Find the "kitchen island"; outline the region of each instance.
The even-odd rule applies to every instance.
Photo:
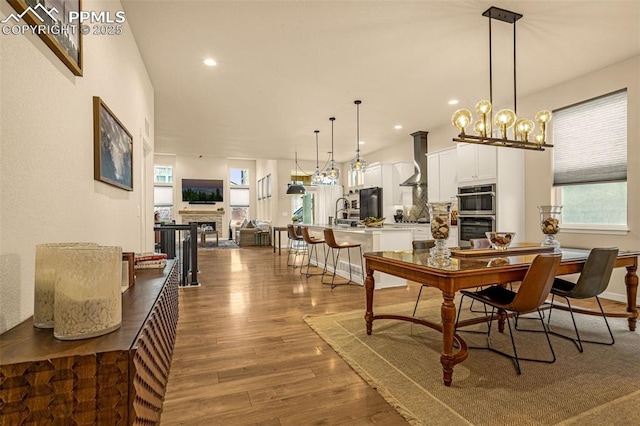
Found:
[[[392,224],[386,224],[381,227],[353,227],[341,225],[302,225],[308,227],[311,236],[323,237],[323,231],[326,227],[333,229],[337,242],[352,242],[361,244],[362,253],[380,251],[411,250],[414,237],[414,227],[408,226],[396,226]],[[359,249],[350,249],[351,266],[353,274],[352,278],[354,282],[364,286],[364,280]],[[376,273],[376,289],[402,286],[406,286],[406,280],[383,273]],[[337,270],[338,275],[348,279],[349,275],[348,253],[341,253]],[[319,250],[318,267],[325,267],[322,249]],[[333,274],[334,268],[332,258],[328,256],[327,267]],[[428,224],[419,227],[428,229]],[[311,258],[311,263],[315,264],[315,258]]]

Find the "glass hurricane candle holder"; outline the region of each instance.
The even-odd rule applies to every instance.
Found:
[[[55,279],[58,262],[57,255],[61,247],[88,246],[98,246],[94,243],[71,242],[69,243],[49,243],[36,245],[35,260],[34,289],[34,306],[33,325],[38,328],[54,328]]]
[[[538,207],[540,214],[540,219],[541,229],[545,237],[541,245],[554,247],[554,251],[557,252],[560,250],[560,243],[556,238],[556,234],[560,232],[561,218],[561,211],[563,206],[557,205],[544,205]]]
[[[429,262],[432,266],[443,267],[450,265],[451,263],[450,257],[451,253],[446,244],[450,231],[450,216],[452,203],[448,202],[438,202],[434,203],[427,203],[427,207],[430,215],[430,224],[431,234],[435,242],[435,246],[430,251],[430,257]]]
[[[122,252],[120,247],[90,246],[66,247],[60,249],[58,255],[59,268],[56,268],[54,318],[54,337],[63,340],[75,340],[94,337],[106,334],[119,328],[122,322],[121,283],[122,273]]]

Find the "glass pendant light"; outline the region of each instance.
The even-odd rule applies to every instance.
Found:
[[[333,182],[337,181],[340,176],[340,169],[335,167],[334,158],[334,125],[335,117],[330,117],[329,119],[331,122],[331,157],[330,166],[327,170],[327,177]]]
[[[306,192],[305,188],[301,185],[296,184],[295,181],[291,181],[293,182],[289,184],[286,194],[291,195],[304,195]],[[297,172],[297,152],[296,150],[295,157],[295,163],[296,169],[295,169]]]
[[[359,133],[359,105],[362,103],[361,100],[355,100],[354,103],[357,107],[357,146],[356,155],[350,163],[350,169],[353,171],[362,172],[366,169],[367,163],[365,159],[360,155],[360,150],[359,146],[360,142]]]
[[[314,132],[316,136],[316,169],[313,175],[312,176],[311,181],[312,185],[321,185],[323,181],[323,176],[320,171],[319,167],[318,146],[318,138],[319,130],[315,130]]]

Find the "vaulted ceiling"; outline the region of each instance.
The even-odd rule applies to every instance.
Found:
[[[335,156],[338,161],[349,161],[356,147],[356,108],[352,101],[360,98],[360,137],[364,154],[401,141],[411,142],[409,133],[433,128],[449,122],[452,111],[462,105],[471,107],[489,94],[489,53],[488,20],[481,13],[493,5],[525,15],[517,24],[517,85],[519,97],[582,75],[640,53],[640,1],[591,1],[569,0],[547,1],[481,1],[477,0],[417,1],[184,1],[122,0],[126,15],[155,89],[155,152],[235,158],[293,158],[296,148],[300,159],[315,160],[315,129],[320,130],[320,153],[330,151],[330,116],[335,116]],[[506,102],[513,97],[513,26],[492,20],[493,46],[494,100]],[[217,60],[215,68],[203,65],[205,57]],[[459,99],[459,106],[449,106],[448,100]]]

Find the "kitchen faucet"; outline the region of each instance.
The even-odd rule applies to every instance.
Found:
[[[341,211],[348,211],[350,205],[349,200],[343,197],[341,197],[336,200],[335,214],[334,219],[336,226],[338,222],[338,213]],[[339,209],[338,208],[338,204],[342,199],[344,203],[343,208]]]

